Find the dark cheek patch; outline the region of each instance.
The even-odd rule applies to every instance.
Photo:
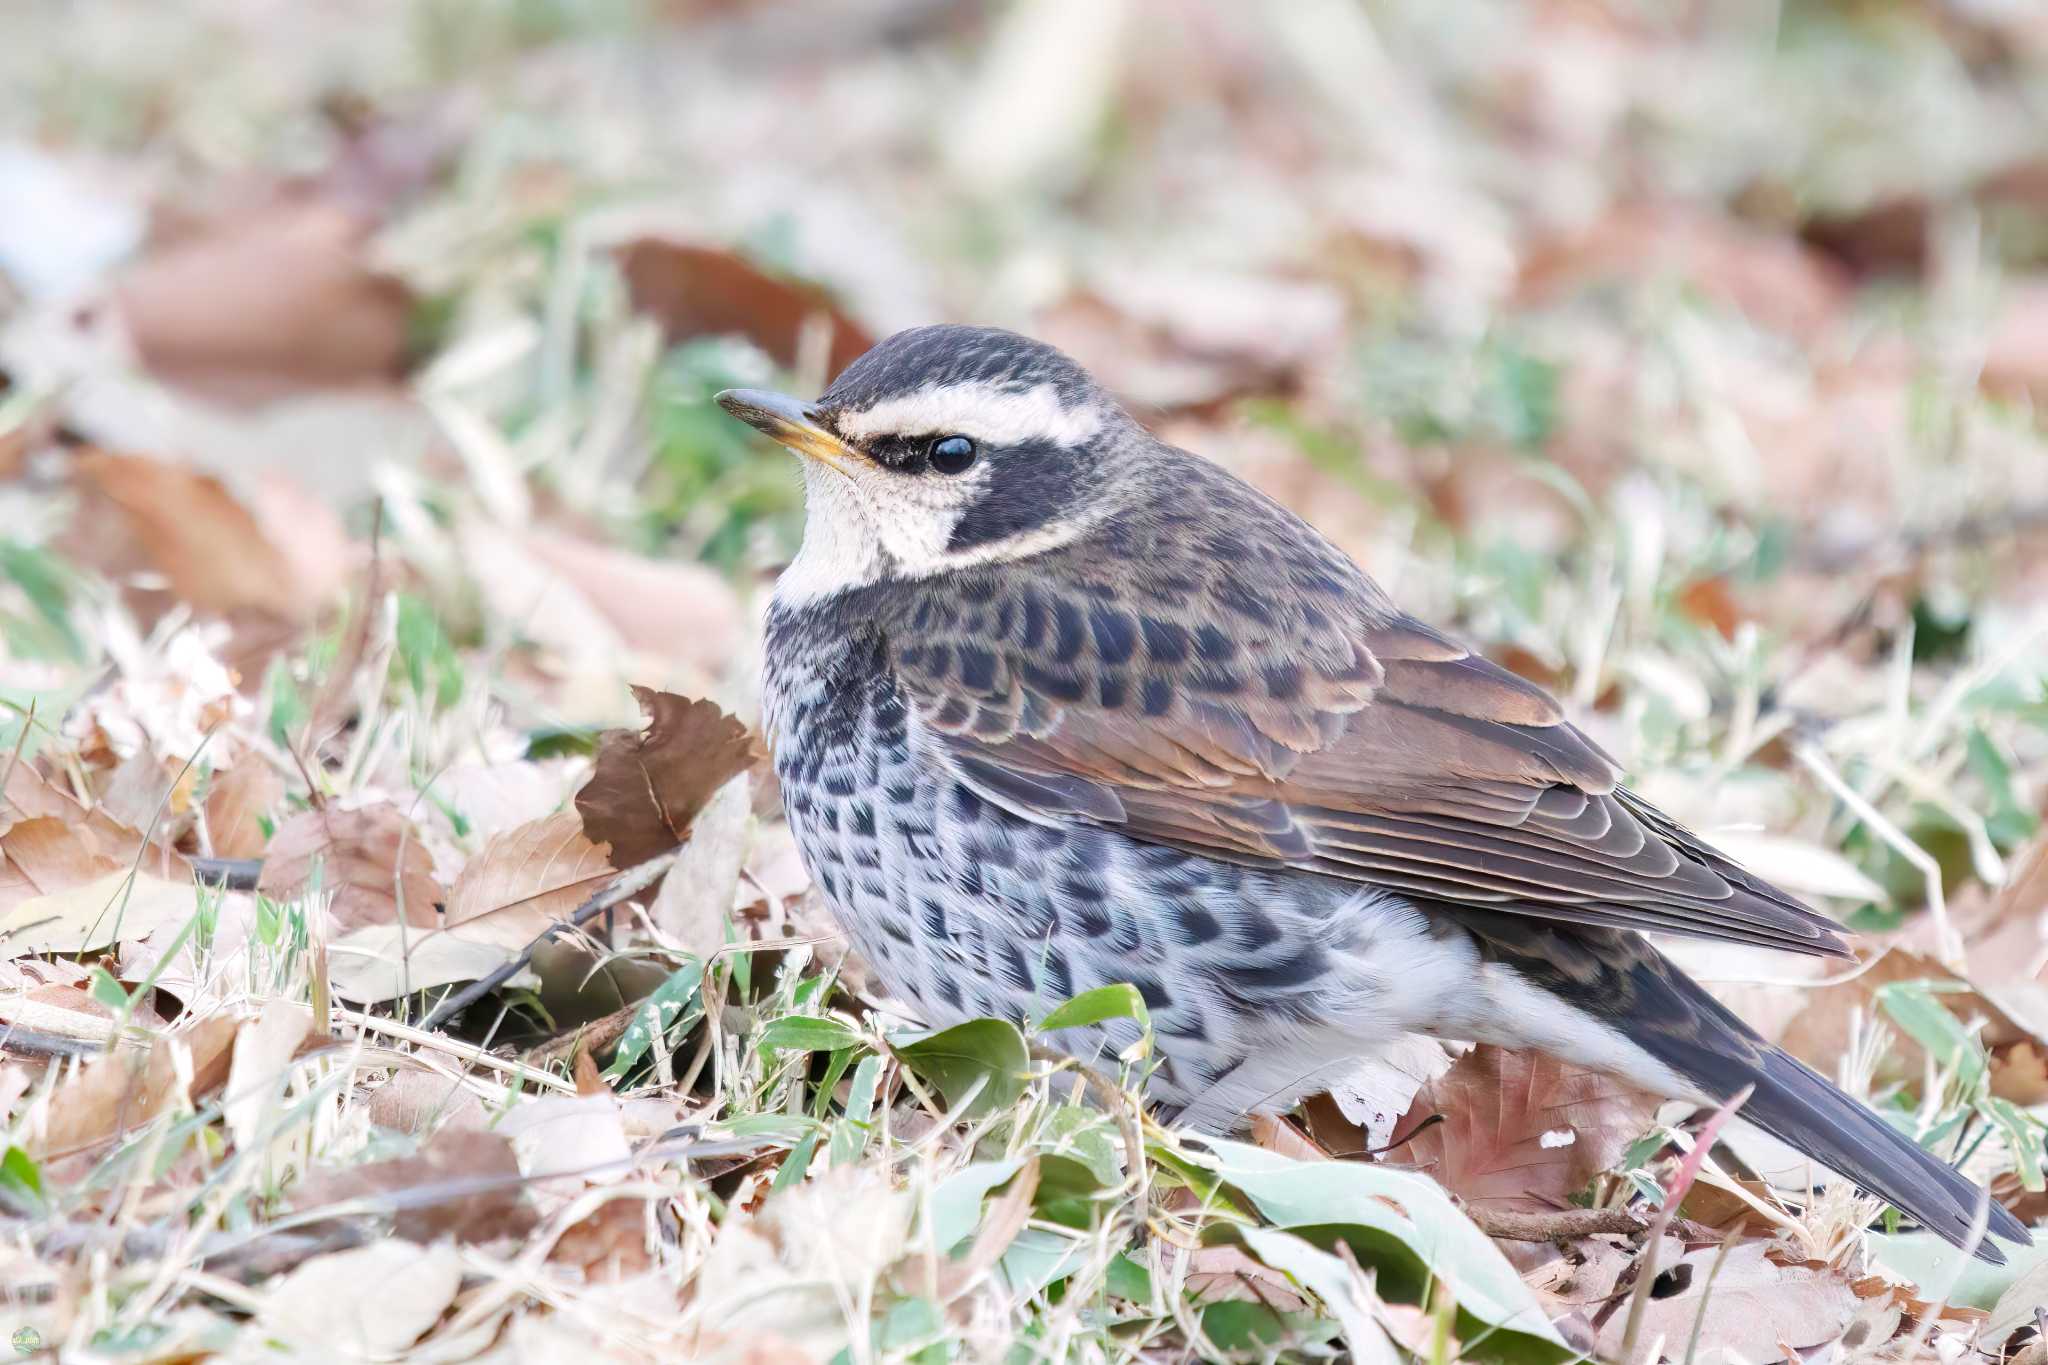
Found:
[[[1073,452],[1049,443],[1030,443],[984,454],[992,470],[976,501],[969,505],[954,529],[947,548],[956,553],[1040,528],[1059,517],[1079,499],[1084,477],[1082,462]]]

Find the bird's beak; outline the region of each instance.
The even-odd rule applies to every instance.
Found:
[[[768,391],[745,389],[729,389],[716,394],[716,401],[730,414],[751,425],[796,454],[813,459],[843,474],[848,473],[855,453],[815,419],[810,408],[792,397]]]

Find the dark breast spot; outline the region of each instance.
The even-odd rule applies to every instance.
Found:
[[[1187,631],[1177,624],[1145,616],[1141,622],[1141,630],[1148,656],[1158,663],[1175,664],[1185,662],[1189,655],[1190,643]]]
[[[1059,662],[1070,662],[1078,656],[1084,644],[1084,632],[1082,616],[1079,607],[1063,598],[1053,604],[1055,637],[1054,642],[1054,659]]]
[[[1089,621],[1097,656],[1106,663],[1122,663],[1130,658],[1136,646],[1137,636],[1136,624],[1129,615],[1098,603],[1089,610]]]
[[[977,646],[962,645],[957,649],[959,680],[964,686],[979,691],[986,691],[993,686],[996,668],[996,660],[993,653]]]

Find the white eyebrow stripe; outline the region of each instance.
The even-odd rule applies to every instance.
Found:
[[[899,397],[886,399],[865,410],[841,415],[836,423],[842,437],[858,441],[885,434],[938,436],[959,433],[992,445],[1003,446],[1042,440],[1065,446],[1078,446],[1101,430],[1101,416],[1090,407],[1070,407],[1061,402],[1057,388],[1048,382],[1023,391],[986,380],[927,388]]]

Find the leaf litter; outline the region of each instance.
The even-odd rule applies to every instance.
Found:
[[[0,762],[0,1271],[24,1326],[67,1358],[415,1358],[1044,1359],[1351,1358],[1989,1359],[2029,1350],[2041,1260],[1972,1268],[1736,1121],[1700,1147],[1696,1118],[1543,1059],[1430,1044],[1375,1061],[1240,1145],[1160,1129],[1134,1098],[1147,1049],[1085,1077],[1006,1022],[915,1038],[833,931],[794,854],[752,729],[761,586],[793,550],[796,498],[785,468],[707,402],[734,382],[814,391],[877,335],[936,315],[1013,323],[1073,349],[1172,438],[1219,457],[1335,533],[1406,604],[1555,690],[1658,804],[1865,934],[1854,970],[1671,945],[1734,1009],[2040,1221],[2048,1109],[2048,665],[2039,345],[2046,298],[2038,144],[2019,95],[2048,63],[2040,26],[1997,7],[1801,7],[1773,32],[1589,6],[1235,6],[768,7],[589,13],[486,3],[451,29],[414,1],[246,12],[224,27],[132,0],[90,0],[60,25],[33,6],[0,16],[0,184],[31,186],[38,212],[0,214]],[[1872,102],[1872,69],[1915,98]]]

